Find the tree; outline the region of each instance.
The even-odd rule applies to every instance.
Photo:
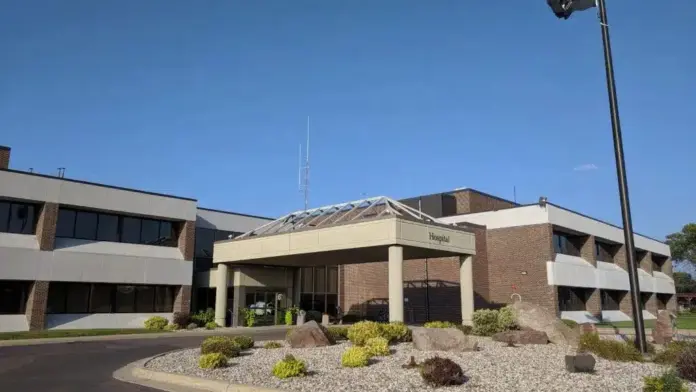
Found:
[[[672,259],[678,262],[688,262],[696,264],[696,223],[690,223],[685,225],[680,232],[669,234],[667,237],[667,243],[670,247]]]
[[[685,272],[674,272],[673,275],[675,283],[676,291],[678,293],[692,293],[696,292],[696,280],[693,280],[689,274]]]

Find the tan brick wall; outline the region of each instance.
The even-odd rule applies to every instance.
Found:
[[[49,251],[54,249],[56,228],[58,213],[58,204],[52,203],[44,203],[40,208],[36,229],[36,236],[40,250]]]
[[[465,190],[457,191],[450,193],[455,197],[456,203],[456,213],[461,214],[499,210],[514,207],[514,203],[486,195],[466,188]]]
[[[667,260],[662,267],[662,272],[669,276],[669,277],[673,278],[673,265],[671,257],[667,259]]]
[[[10,156],[11,152],[10,148],[4,146],[0,146],[0,169],[8,169],[9,167]]]
[[[178,247],[182,254],[185,260],[192,261],[194,257],[194,253],[195,249],[194,247],[195,235],[195,221],[187,221],[182,223],[179,231],[178,238]]]
[[[649,273],[652,273],[652,257],[651,252],[636,252],[636,258],[637,256],[636,263],[640,266],[638,267]]]
[[[601,294],[600,289],[594,289],[590,295],[586,303],[586,311],[597,317],[601,317]]]
[[[594,266],[596,266],[595,241],[595,236],[583,236],[585,237],[580,237],[581,243],[579,247],[580,251],[580,256],[586,261],[590,263]]]
[[[614,257],[614,263],[627,271],[628,271],[628,267],[626,255],[626,249],[625,245],[622,244],[618,249],[615,254]]]
[[[676,314],[678,306],[677,305],[677,299],[676,295],[672,295],[669,300],[667,304],[667,310],[669,310],[671,312]]]
[[[652,314],[656,316],[657,316],[658,312],[657,300],[656,295],[652,293],[649,298],[646,305],[646,310]]]
[[[28,294],[25,313],[29,327],[29,330],[40,330],[45,328],[45,315],[49,286],[49,282],[45,281],[34,281],[31,286]]]
[[[548,285],[546,263],[553,260],[554,254],[552,242],[552,227],[548,224],[535,225],[487,230],[487,237],[490,299],[493,303],[504,304],[512,302],[511,295],[515,292],[521,295],[523,301],[533,302],[554,312],[558,311],[556,287]],[[512,285],[517,287],[513,292]]]
[[[191,285],[183,285],[178,288],[175,298],[173,306],[173,311],[176,312],[190,313],[191,309]]]
[[[633,319],[632,306],[630,292],[629,292],[625,294],[620,303],[620,311],[621,311]]]

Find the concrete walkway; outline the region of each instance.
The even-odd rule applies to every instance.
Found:
[[[171,338],[197,337],[214,335],[255,333],[259,332],[276,331],[280,331],[285,332],[289,327],[283,325],[281,326],[265,326],[249,328],[244,327],[232,328],[218,328],[214,330],[182,330],[173,332],[134,334],[73,337],[42,338],[30,339],[0,340],[0,347],[35,345],[63,343],[100,341],[139,340],[148,339]]]

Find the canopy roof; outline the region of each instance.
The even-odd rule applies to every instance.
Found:
[[[320,228],[368,219],[380,217],[387,215],[403,217],[427,223],[439,223],[435,218],[385,196],[381,196],[293,212],[241,235],[234,239],[241,239],[256,236],[286,233],[302,229],[315,228]]]

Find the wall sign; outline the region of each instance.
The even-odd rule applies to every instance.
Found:
[[[433,233],[434,232],[429,232],[429,238],[431,241],[435,241],[439,243],[449,243],[450,241],[450,237],[446,235]]]

